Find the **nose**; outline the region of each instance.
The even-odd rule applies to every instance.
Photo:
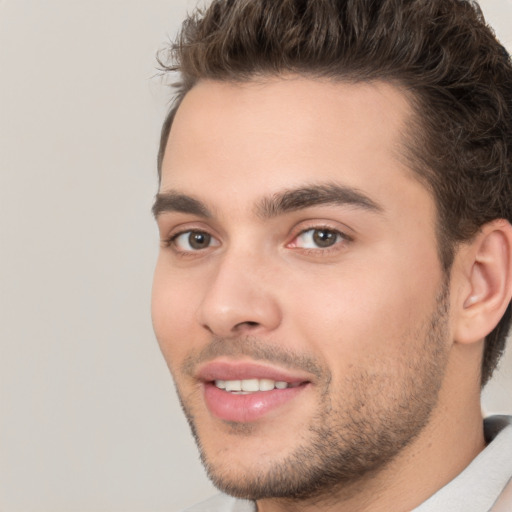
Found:
[[[230,255],[225,255],[216,266],[199,308],[199,321],[203,327],[218,337],[226,338],[249,334],[258,335],[273,331],[280,325],[282,316],[272,283],[272,272],[267,266],[264,258],[251,255],[232,252]]]

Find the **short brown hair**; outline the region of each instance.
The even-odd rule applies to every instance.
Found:
[[[159,61],[164,71],[179,71],[180,77],[174,103],[163,125],[158,161],[159,176],[167,140],[174,116],[185,94],[200,80],[243,82],[259,77],[294,73],[305,76],[352,82],[383,80],[399,85],[411,97],[415,115],[406,153],[410,165],[434,196],[438,211],[438,233],[440,260],[446,272],[450,270],[456,245],[472,238],[485,223],[501,218],[512,222],[512,66],[510,57],[486,24],[477,3],[467,0],[214,0],[206,10],[198,10],[186,19],[176,42],[159,54]],[[504,349],[511,321],[511,303],[501,321],[487,337],[482,366],[482,386],[488,381]]]

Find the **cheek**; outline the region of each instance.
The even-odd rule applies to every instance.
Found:
[[[157,340],[168,365],[172,367],[172,362],[180,360],[186,351],[195,326],[194,318],[197,308],[198,294],[197,287],[188,280],[185,280],[183,275],[167,266],[161,256],[155,268],[152,291],[151,310],[153,326]]]
[[[335,371],[331,361],[336,361],[340,372],[369,357],[391,359],[406,351],[414,350],[422,341],[418,333],[425,325],[435,308],[435,300],[441,281],[441,274],[434,254],[429,265],[425,263],[410,263],[415,260],[409,257],[403,260],[383,256],[379,260],[362,258],[355,264],[343,269],[314,275],[303,273],[296,287],[309,292],[299,297],[289,294],[292,299],[289,314],[294,320],[296,335],[324,357],[326,363]]]

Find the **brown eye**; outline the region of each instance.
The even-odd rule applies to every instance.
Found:
[[[213,246],[217,246],[220,245],[218,241],[207,232],[199,231],[187,231],[175,235],[171,240],[173,246],[180,252],[190,252],[203,250]]]
[[[351,239],[339,231],[327,228],[311,228],[300,233],[295,240],[293,244],[294,247],[306,249],[327,249],[340,243]]]
[[[338,238],[338,233],[334,231],[323,229],[316,229],[313,233],[312,237],[315,244],[319,247],[329,247],[333,245],[337,242]]]
[[[197,250],[205,248],[209,246],[211,240],[211,236],[209,234],[200,232],[191,232],[189,235],[188,240],[190,247]]]

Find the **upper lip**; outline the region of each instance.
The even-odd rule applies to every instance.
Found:
[[[200,365],[196,373],[196,378],[204,382],[209,382],[217,380],[231,380],[258,379],[268,379],[280,382],[294,383],[311,382],[311,376],[302,371],[292,371],[257,362],[247,361],[236,361],[225,359],[217,359],[210,362]]]

